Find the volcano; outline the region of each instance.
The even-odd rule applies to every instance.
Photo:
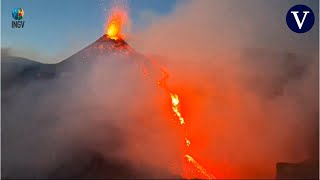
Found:
[[[83,49],[57,64],[58,69],[62,69],[66,68],[64,66],[68,66],[67,69],[70,66],[80,66],[84,64],[87,66],[93,65],[95,60],[100,58],[98,57],[118,56],[118,58],[123,57],[128,57],[130,56],[131,58],[137,56],[138,54],[135,50],[122,39],[118,39],[116,40],[112,39],[106,35],[103,35],[94,42]]]
[[[136,54],[135,50],[122,39],[115,39],[117,40],[112,39],[107,35],[105,34],[93,43],[73,55],[65,60],[65,61],[69,61],[69,59],[72,59],[76,57],[79,58],[85,59],[89,58],[93,58],[93,56],[104,55],[109,55],[113,54],[116,55],[126,55],[128,56]]]
[[[112,67],[106,70],[106,75],[117,77],[116,74],[108,73],[108,70],[115,69],[114,71],[124,71],[129,69],[133,69],[131,65],[146,65],[149,69],[150,62],[142,55],[137,52],[127,43],[122,38],[112,39],[105,35],[103,35],[94,42],[71,56],[56,64],[44,64],[23,58],[6,56],[2,58],[1,96],[2,110],[2,177],[15,179],[26,178],[40,178],[38,179],[49,178],[61,179],[70,178],[102,179],[115,178],[148,178],[152,177],[161,178],[181,178],[180,176],[171,174],[167,169],[159,171],[157,175],[152,174],[146,169],[135,169],[127,162],[116,162],[111,158],[107,158],[102,154],[86,147],[75,147],[63,149],[63,156],[62,161],[59,161],[56,154],[51,152],[57,141],[54,137],[48,137],[43,135],[48,131],[48,127],[54,126],[56,121],[60,121],[56,114],[61,111],[62,104],[54,99],[63,99],[72,105],[75,98],[94,98],[94,93],[89,93],[84,97],[71,97],[78,89],[73,87],[75,78],[81,83],[81,79],[86,77],[91,72],[91,68],[98,64]],[[318,166],[308,162],[301,165],[297,164],[290,165],[282,163],[277,166],[278,173],[277,177],[298,177],[305,173],[299,171],[307,171],[312,168],[312,176]],[[56,159],[54,164],[44,164],[39,160],[46,159]],[[121,138],[114,138],[111,143],[109,141],[104,144],[117,144],[121,142]],[[189,162],[185,162],[191,167],[186,167],[190,172],[197,170]],[[254,50],[253,52],[262,55],[261,51]],[[43,107],[46,111],[39,111]],[[84,114],[80,111],[77,111],[78,114]],[[127,66],[131,66],[126,69],[122,68]],[[87,88],[84,84],[81,88]],[[58,94],[59,97],[51,96]],[[298,176],[294,171],[299,172]],[[124,65],[119,68],[119,64]],[[91,117],[87,117],[89,122]],[[73,132],[63,132],[67,134]],[[117,132],[112,132],[116,136]]]

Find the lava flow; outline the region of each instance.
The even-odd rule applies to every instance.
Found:
[[[198,172],[206,179],[214,179],[216,178],[212,175],[202,166],[189,154],[189,148],[191,144],[191,142],[188,138],[187,135],[187,131],[185,119],[183,117],[180,111],[180,106],[179,108],[180,103],[179,96],[176,94],[171,92],[168,87],[166,81],[169,77],[168,73],[162,68],[161,69],[164,75],[164,77],[156,83],[165,89],[167,91],[171,98],[172,110],[174,114],[177,118],[184,131],[185,139],[186,151],[184,155],[184,156],[189,164],[190,162],[192,166],[195,167]],[[188,172],[184,173],[187,174]]]
[[[182,115],[180,111],[180,100],[178,94],[172,92],[168,87],[166,83],[167,79],[169,78],[169,74],[161,67],[160,68],[161,72],[164,74],[163,78],[157,81],[157,84],[161,87],[166,90],[171,99],[172,109],[174,115],[179,121],[180,126],[183,128],[184,136],[184,143],[186,148],[184,154],[183,153],[183,158],[185,158],[186,162],[192,165],[192,166],[197,172],[201,174],[201,178],[208,179],[214,179],[216,178],[212,175],[192,157],[189,148],[191,144],[190,140],[187,136],[187,130],[186,126],[187,126],[185,119]],[[123,34],[121,34],[121,30],[124,24],[127,20],[127,14],[125,11],[118,9],[114,10],[113,9],[113,14],[111,14],[110,18],[109,18],[105,33],[107,37],[115,41],[123,41]],[[148,75],[145,66],[143,66],[143,73],[146,77]],[[153,62],[156,67],[160,66],[155,63],[156,62],[149,59],[152,63]],[[188,174],[188,170],[186,170],[185,174]]]
[[[184,118],[182,116],[178,108],[179,103],[179,101],[180,103],[179,98],[177,94],[170,94],[172,103],[172,109],[175,114],[178,118],[180,122],[181,125],[185,124]]]

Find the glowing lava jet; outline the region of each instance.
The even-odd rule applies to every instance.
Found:
[[[127,23],[128,19],[127,13],[124,9],[118,8],[114,8],[111,12],[111,13],[107,22],[105,33],[109,38],[115,40],[120,39],[124,39],[124,37],[122,33],[122,30],[125,24]]]

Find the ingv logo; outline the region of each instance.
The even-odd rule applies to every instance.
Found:
[[[23,28],[25,23],[25,21],[22,21],[24,14],[24,10],[21,8],[13,8],[12,12],[12,16],[14,20],[15,20],[17,21],[12,21],[12,28]]]
[[[312,28],[315,21],[315,17],[313,12],[308,6],[302,5],[295,5],[287,12],[286,19],[287,24],[289,28],[293,31],[297,33],[304,33],[308,31]]]

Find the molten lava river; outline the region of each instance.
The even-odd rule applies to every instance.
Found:
[[[160,87],[165,90],[168,95],[168,98],[170,98],[171,104],[172,113],[176,119],[178,124],[182,131],[184,136],[183,141],[184,147],[184,151],[182,155],[184,161],[183,163],[185,167],[183,167],[184,171],[181,175],[185,178],[215,179],[215,177],[202,166],[199,162],[195,160],[190,149],[192,145],[191,139],[189,139],[187,129],[191,129],[188,126],[188,121],[183,115],[180,110],[181,109],[180,104],[181,106],[179,95],[175,92],[174,92],[168,87],[166,82],[169,77],[168,71],[167,73],[161,66],[160,70],[163,74],[163,78],[155,82]],[[105,33],[110,39],[115,40],[123,39],[124,35],[121,32],[123,26],[127,20],[127,13],[119,9],[115,9],[111,15],[110,13],[109,19],[106,26]],[[143,73],[147,76],[145,66],[144,65]]]

